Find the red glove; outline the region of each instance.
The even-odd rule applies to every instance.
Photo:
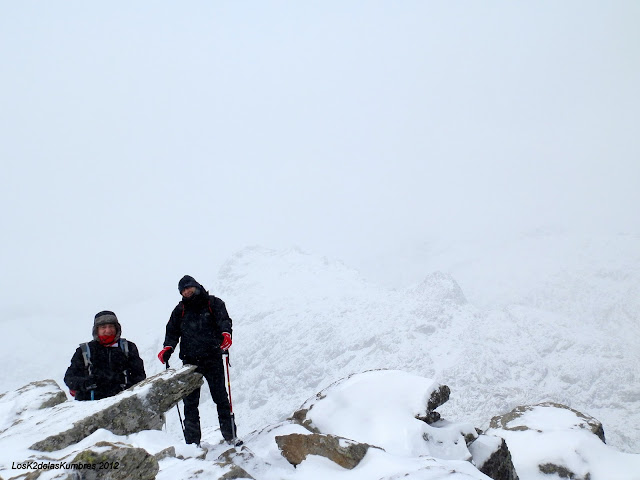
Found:
[[[219,347],[223,350],[228,350],[229,348],[232,344],[231,334],[227,332],[222,332],[223,339],[222,343]]]
[[[173,352],[173,347],[169,346],[166,346],[159,352],[158,357],[162,364],[165,364],[167,360],[168,361],[170,357]]]

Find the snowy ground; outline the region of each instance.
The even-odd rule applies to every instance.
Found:
[[[310,455],[294,468],[281,454],[275,437],[296,434],[308,435],[309,431],[289,421],[273,424],[247,435],[244,446],[235,450],[232,462],[258,480],[311,480],[331,478],[349,480],[389,480],[402,478],[459,480],[466,479],[488,480],[478,469],[500,444],[500,437],[507,439],[515,466],[522,480],[544,480],[549,478],[541,469],[564,469],[576,478],[589,478],[593,480],[637,480],[640,476],[640,455],[622,453],[604,443],[586,427],[583,420],[570,411],[551,407],[537,407],[479,437],[473,425],[465,422],[441,421],[429,426],[415,417],[425,416],[427,401],[439,385],[433,380],[396,370],[377,370],[354,375],[336,382],[304,403],[308,420],[324,435],[338,436],[343,447],[357,442],[370,445],[364,457],[353,469],[344,468],[322,456]],[[160,460],[158,479],[222,478],[231,469],[230,465],[219,463],[221,455],[229,450],[228,445],[204,442],[201,448],[185,445],[166,431],[146,431],[127,436],[117,436],[105,430],[97,431],[79,443],[55,452],[41,454],[28,450],[28,446],[37,440],[68,428],[68,419],[86,415],[117,401],[118,397],[95,402],[65,402],[46,411],[37,409],[40,402],[33,389],[0,401],[10,419],[21,419],[13,428],[0,430],[0,475],[7,479],[29,470],[42,470],[39,480],[63,479],[77,453],[85,449],[100,450],[95,444],[101,442],[139,447],[154,455],[173,445],[177,455]],[[481,440],[468,448],[465,436]],[[143,396],[148,385],[137,389]],[[133,395],[136,391],[128,391],[122,395]]]

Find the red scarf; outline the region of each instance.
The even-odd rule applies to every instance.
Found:
[[[106,335],[98,336],[98,340],[101,345],[105,346],[109,346],[113,344],[114,344],[116,335],[112,335]]]

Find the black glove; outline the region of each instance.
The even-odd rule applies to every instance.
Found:
[[[89,375],[84,381],[82,386],[82,390],[87,391],[93,390],[97,388],[96,379],[97,378],[93,375]]]

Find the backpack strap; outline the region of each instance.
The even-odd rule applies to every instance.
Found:
[[[120,347],[124,353],[128,360],[129,356],[129,342],[124,338],[120,338]]]
[[[90,376],[92,373],[92,364],[90,359],[91,355],[91,354],[88,342],[87,342],[79,344],[81,349],[85,367],[88,371]]]

